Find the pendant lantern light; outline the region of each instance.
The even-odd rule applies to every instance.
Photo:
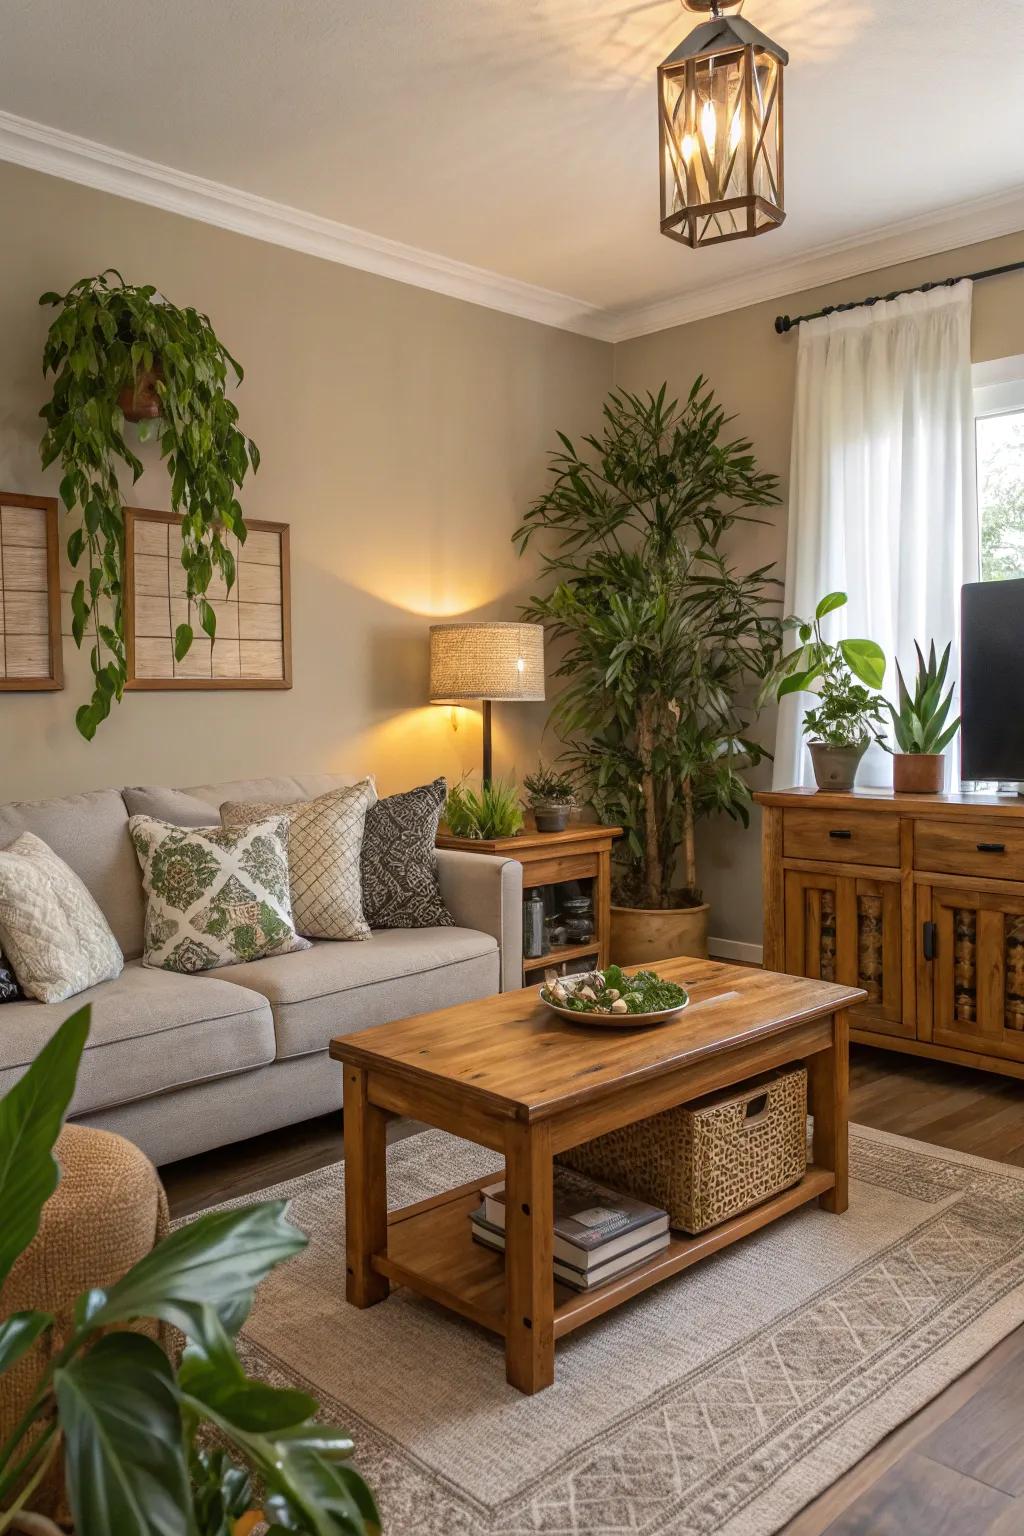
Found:
[[[661,232],[693,248],[761,234],[779,226],[785,218],[783,195],[783,71],[788,62],[788,52],[740,16],[722,16],[721,9],[730,0],[683,0],[688,9],[711,13],[658,68],[658,87],[661,172]]]

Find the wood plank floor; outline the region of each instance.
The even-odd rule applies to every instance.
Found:
[[[783,1536],[1024,1536],[1024,1332],[1021,1328],[886,1439],[788,1525]],[[851,1063],[851,1118],[859,1123],[1024,1167],[1024,1083],[855,1045]],[[220,1200],[259,1190],[335,1161],[344,1154],[340,1115],[322,1118],[161,1169],[174,1215],[190,1214]],[[416,1128],[408,1123],[393,1127],[393,1137],[409,1134]]]

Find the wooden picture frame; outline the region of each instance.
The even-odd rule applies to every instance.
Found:
[[[208,595],[218,619],[216,641],[211,645],[193,612],[192,623],[196,638],[182,663],[173,661],[174,628],[186,619],[185,578],[173,536],[183,520],[177,514],[138,508],[126,508],[125,587],[126,687],[130,690],[163,690],[286,689],[292,687],[289,525],[282,523],[247,519],[248,538],[242,547],[229,535],[236,558],[236,581],[229,595],[218,575],[211,584]]]
[[[63,688],[60,564],[58,542],[58,504],[55,498],[0,492],[0,692],[52,691]]]

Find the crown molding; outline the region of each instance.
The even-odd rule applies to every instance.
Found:
[[[112,148],[106,145],[0,110],[0,159],[251,237],[461,300],[588,336],[607,340],[604,311],[581,300],[398,242]]]
[[[253,238],[516,316],[607,342],[621,342],[733,310],[802,293],[822,285],[1024,230],[1024,187],[873,229],[853,238],[818,247],[804,255],[680,295],[647,304],[611,310],[371,233],[139,157],[73,134],[0,110],[0,159]]]
[[[952,208],[874,228],[857,237],[820,246],[802,255],[693,292],[643,305],[605,312],[605,339],[617,343],[745,307],[800,294],[821,286],[1024,230],[1024,189],[1019,189],[959,204]]]

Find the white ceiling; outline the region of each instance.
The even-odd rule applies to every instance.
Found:
[[[559,322],[610,334],[648,328],[659,318],[716,307],[715,296],[790,292],[824,246],[831,252],[830,276],[880,265],[887,247],[871,242],[888,233],[894,256],[966,242],[1024,224],[1024,166],[1021,155],[1024,2],[1002,0],[746,0],[743,14],[791,51],[786,80],[787,220],[781,232],[693,253],[658,233],[656,65],[699,19],[672,0],[250,0],[4,0],[0,4],[0,110],[0,155],[46,165],[20,150],[25,118],[148,161],[309,214],[324,240],[331,221],[428,253],[515,281],[576,299]],[[855,251],[836,266],[836,246]]]

